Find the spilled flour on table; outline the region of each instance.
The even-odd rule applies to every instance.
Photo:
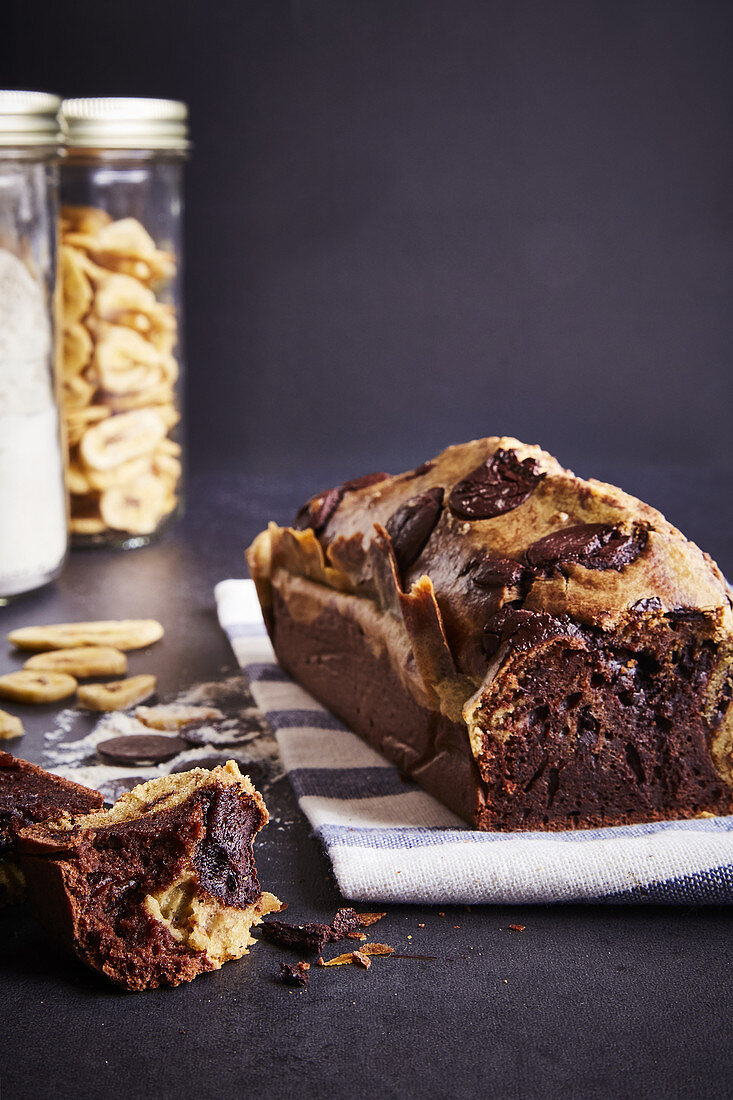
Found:
[[[223,680],[195,685],[157,706],[205,706],[218,708],[225,717],[195,723],[195,743],[164,763],[146,766],[110,764],[102,761],[95,748],[99,743],[113,737],[154,733],[158,736],[179,738],[179,731],[152,730],[134,716],[133,710],[110,712],[98,718],[83,710],[68,707],[57,714],[54,728],[45,735],[43,763],[48,770],[101,792],[107,801],[112,801],[139,783],[156,777],[197,767],[212,768],[233,758],[262,793],[285,775],[277,744],[272,732],[256,706],[243,677],[236,675]]]

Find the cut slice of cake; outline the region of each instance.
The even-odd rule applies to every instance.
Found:
[[[69,819],[69,815],[87,813],[102,806],[103,798],[98,792],[52,774],[36,765],[0,751],[0,907],[22,901],[25,896],[25,880],[17,858],[17,837],[22,828],[57,818]]]
[[[200,769],[153,779],[122,796],[110,810],[93,813],[70,821],[25,830],[20,837],[20,853],[31,903],[42,925],[83,962],[130,991],[186,982],[245,954],[254,940],[249,931],[266,914],[282,908],[277,898],[261,890],[254,861],[253,839],[269,818],[263,799],[233,761],[209,771]]]

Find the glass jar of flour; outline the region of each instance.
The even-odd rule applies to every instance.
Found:
[[[62,447],[54,370],[55,356],[54,294],[56,267],[56,237],[60,98],[41,92],[0,91],[0,603],[47,583],[60,572],[67,550],[67,511]]]
[[[66,129],[67,153],[61,170],[60,267],[63,292],[63,350],[62,395],[68,446],[67,482],[70,495],[70,528],[74,545],[110,545],[128,549],[146,544],[176,518],[182,507],[181,391],[183,360],[181,281],[182,173],[188,147],[186,105],[170,100],[104,98],[64,100],[62,113]]]

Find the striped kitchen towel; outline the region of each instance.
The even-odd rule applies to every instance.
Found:
[[[716,904],[733,902],[733,816],[557,833],[491,833],[474,831],[419,787],[401,779],[397,770],[308,695],[279,668],[264,627],[252,581],[226,579],[215,588],[219,620],[248,679],[254,699],[275,732],[282,758],[301,808],[326,849],[343,896],[364,902],[481,903],[619,903]]]

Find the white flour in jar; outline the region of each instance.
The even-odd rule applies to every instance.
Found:
[[[58,419],[50,369],[51,333],[43,289],[22,261],[10,251],[0,248],[0,598],[30,590],[51,577],[62,561],[67,544],[66,505]]]

